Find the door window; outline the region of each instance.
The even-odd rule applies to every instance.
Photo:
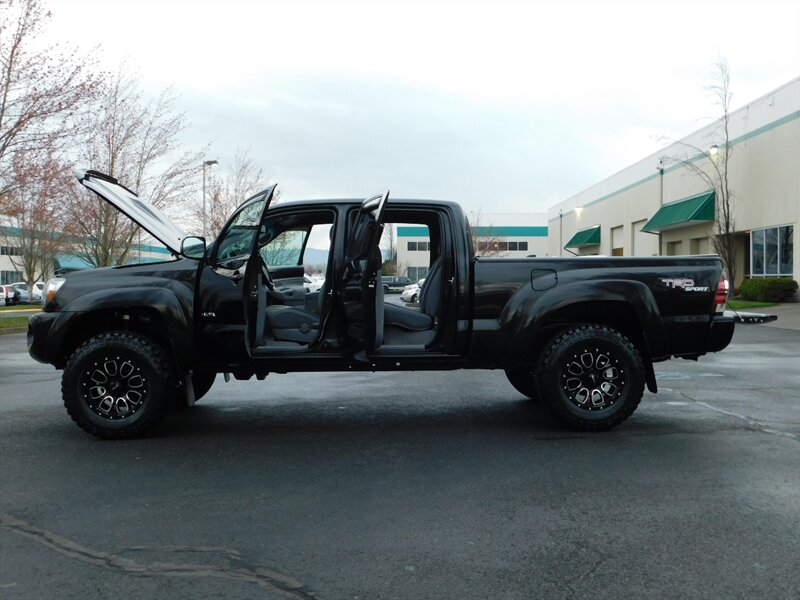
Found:
[[[267,196],[262,197],[244,206],[236,215],[230,223],[227,229],[223,232],[217,245],[216,256],[218,262],[226,261],[238,258],[247,258],[253,243],[253,237],[256,233]]]
[[[296,266],[301,264],[301,257],[306,238],[308,233],[308,229],[291,229],[280,233],[260,248],[260,253],[267,267],[271,267]]]

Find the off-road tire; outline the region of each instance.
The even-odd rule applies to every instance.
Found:
[[[536,388],[546,407],[557,418],[575,428],[586,430],[602,430],[611,428],[625,421],[636,409],[643,395],[645,380],[645,371],[641,355],[633,343],[618,331],[605,325],[583,324],[566,329],[554,337],[540,356],[535,369]]]
[[[539,400],[538,392],[536,388],[535,377],[533,369],[526,367],[513,367],[505,370],[505,373],[512,386],[520,393],[532,400]]]
[[[140,436],[160,422],[166,415],[174,399],[177,380],[171,362],[162,347],[151,339],[141,334],[123,331],[111,331],[94,336],[79,346],[68,359],[62,377],[62,397],[68,413],[78,426],[94,436],[109,439],[126,439]]]

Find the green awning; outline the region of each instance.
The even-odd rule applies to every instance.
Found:
[[[694,197],[664,205],[656,213],[645,225],[641,231],[646,232],[658,232],[700,222],[712,222],[715,217],[715,191],[710,191]]]
[[[601,229],[599,225],[579,231],[565,244],[564,248],[580,248],[600,244],[601,236]]]

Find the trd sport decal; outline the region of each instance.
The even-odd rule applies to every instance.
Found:
[[[687,292],[709,292],[709,286],[695,286],[694,280],[686,278],[674,278],[676,279],[661,278],[660,281],[668,288],[675,289],[680,288]]]

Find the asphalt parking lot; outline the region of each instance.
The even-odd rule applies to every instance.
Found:
[[[218,382],[196,408],[171,417],[147,439],[121,442],[96,441],[72,424],[60,404],[59,373],[28,358],[23,334],[0,337],[0,598],[55,598],[496,599],[567,598],[798,598],[800,588],[800,332],[761,325],[740,326],[728,350],[696,362],[672,361],[657,365],[660,393],[648,394],[633,418],[612,432],[589,434],[562,429],[537,404],[521,397],[499,372],[488,372],[270,375],[264,382]]]

